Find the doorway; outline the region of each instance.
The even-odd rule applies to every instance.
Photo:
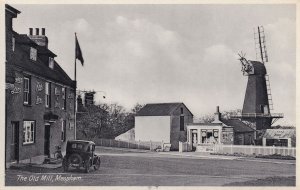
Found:
[[[44,139],[44,155],[48,155],[46,156],[50,157],[50,125],[46,124],[45,126]]]
[[[14,161],[19,161],[19,122],[12,122],[11,125],[12,136],[11,137],[11,160]]]
[[[198,144],[198,135],[196,130],[193,130],[192,133],[192,151],[195,151]]]

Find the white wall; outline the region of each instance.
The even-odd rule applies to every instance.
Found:
[[[135,132],[133,127],[132,129],[131,129],[124,133],[119,135],[120,136],[115,137],[115,140],[126,141],[134,141],[135,139]]]
[[[170,143],[170,116],[136,116],[135,119],[135,139],[136,141],[140,140],[143,141],[163,141],[166,143]]]

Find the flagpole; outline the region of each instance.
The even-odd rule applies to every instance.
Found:
[[[74,95],[75,93],[74,101],[74,105],[75,103],[74,108],[74,131],[75,129],[74,134],[74,138],[76,141],[76,120],[77,104],[77,85],[76,72],[77,68],[76,59],[76,49],[75,52],[75,69],[74,74],[75,86],[75,90]],[[75,48],[76,46],[76,31],[75,33]]]

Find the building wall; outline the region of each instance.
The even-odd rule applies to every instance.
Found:
[[[135,139],[136,141],[140,140],[143,141],[162,141],[166,143],[170,143],[170,116],[136,116],[135,119]]]
[[[115,136],[115,140],[126,141],[134,141],[135,139],[135,129],[133,128],[129,130],[128,131],[116,137]]]
[[[221,143],[224,144],[234,144],[234,135],[235,135],[232,127],[223,127],[222,132],[222,136]]]
[[[13,37],[12,32],[13,19],[14,15],[8,11],[6,11],[5,18],[5,24],[6,28],[5,26],[6,38],[6,60],[7,60],[11,57],[12,51],[12,35]]]
[[[254,132],[246,132],[244,133],[235,133],[234,138],[234,144],[237,145],[251,145],[253,143],[254,137]]]
[[[187,124],[192,123],[193,121],[193,117],[190,113],[186,108],[185,106],[181,106],[183,107],[179,107],[174,111],[172,116],[171,117],[171,127],[170,136],[171,150],[178,150],[179,148],[179,141],[182,142],[186,142],[187,140]],[[184,117],[184,131],[180,131],[180,116],[183,115]],[[181,114],[181,108],[183,108],[183,114]]]
[[[67,103],[66,110],[62,110],[62,106],[63,100],[61,95],[55,95],[55,86],[61,92],[62,84],[51,83],[51,108],[45,108],[45,79],[29,74],[25,74],[31,78],[31,105],[23,105],[23,82],[24,72],[16,69],[16,81],[13,89],[6,89],[6,140],[6,162],[11,162],[12,140],[12,131],[11,122],[19,122],[19,160],[23,160],[38,156],[44,156],[44,137],[45,125],[44,114],[51,111],[54,114],[59,116],[58,120],[54,123],[51,123],[50,134],[50,154],[52,157],[55,150],[55,146],[60,145],[65,150],[66,142],[61,142],[62,120],[66,120],[66,139],[74,139],[74,135],[75,131],[74,126],[74,90],[67,86]],[[35,142],[32,144],[23,145],[23,121],[28,120],[35,121]],[[38,91],[38,87],[40,87]]]

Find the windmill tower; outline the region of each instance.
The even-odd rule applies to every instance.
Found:
[[[247,85],[242,112],[243,113],[233,116],[234,117],[239,118],[245,121],[253,123],[257,130],[261,130],[271,128],[271,125],[279,119],[283,117],[283,114],[272,113],[269,111],[273,110],[273,105],[271,92],[270,83],[265,64],[268,60],[267,49],[266,50],[264,30],[262,26],[260,26],[255,29],[254,35],[256,51],[256,57],[258,61],[251,61],[246,59],[244,54],[239,54],[242,67],[242,71],[244,76],[248,76],[248,80]]]

